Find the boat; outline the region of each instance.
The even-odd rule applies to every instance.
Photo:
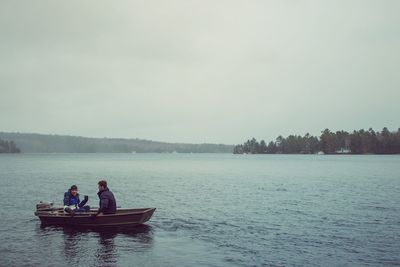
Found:
[[[64,212],[63,208],[54,208],[52,203],[42,203],[37,204],[37,209],[34,214],[40,219],[42,226],[50,226],[48,225],[61,226],[91,227],[123,227],[127,226],[128,227],[140,225],[148,221],[152,216],[156,208],[147,208],[127,209],[117,208],[116,214],[108,214],[93,216],[97,213],[97,209],[92,209],[87,212],[76,212],[74,215]]]

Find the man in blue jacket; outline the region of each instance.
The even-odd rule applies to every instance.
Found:
[[[99,192],[97,193],[99,197],[99,208],[98,212],[94,216],[105,214],[115,214],[116,212],[116,201],[114,196],[107,186],[107,182],[104,180],[102,180],[98,182],[98,184]]]
[[[66,192],[64,194],[64,201],[63,199],[64,205],[64,211],[74,216],[75,212],[86,212],[90,210],[90,206],[86,205],[88,201],[88,196],[86,195],[84,196],[84,200],[81,202],[79,198],[78,189],[76,185],[72,185],[70,189]]]

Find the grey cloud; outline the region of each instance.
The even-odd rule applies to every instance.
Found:
[[[270,140],[279,134],[306,133],[318,134],[325,127],[349,130],[368,127],[397,129],[400,109],[398,104],[400,79],[397,74],[400,40],[398,9],[400,4],[396,1],[337,1],[333,2],[309,1],[122,1],[115,2],[99,1],[38,2],[0,1],[0,92],[4,100],[0,103],[2,130],[83,135],[89,136],[134,137],[168,141],[236,143],[253,136]]]

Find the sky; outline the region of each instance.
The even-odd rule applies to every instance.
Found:
[[[281,135],[310,133],[317,136],[325,127],[332,130],[381,129],[386,126],[392,131],[400,128],[400,15],[400,1],[339,0],[331,1],[282,0],[270,1],[233,0],[129,1],[0,1],[0,131],[107,137],[137,138],[170,142],[238,144],[252,137],[269,141]]]

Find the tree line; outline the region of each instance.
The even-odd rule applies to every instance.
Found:
[[[390,132],[385,126],[381,131],[374,131],[371,127],[367,130],[355,130],[351,133],[342,130],[334,132],[328,129],[322,131],[320,137],[313,136],[308,133],[303,136],[297,135],[290,135],[287,137],[278,136],[275,141],[271,141],[267,144],[263,139],[259,142],[254,138],[243,143],[235,146],[233,152],[235,154],[313,154],[321,152],[325,154],[400,154],[400,128],[396,131]]]
[[[0,153],[20,153],[20,150],[16,145],[14,141],[8,141],[0,139]]]
[[[171,153],[175,152],[180,153],[232,153],[233,145],[217,144],[207,144],[169,143],[138,139],[104,138],[91,138],[75,136],[53,135],[26,133],[14,133],[0,132],[0,139],[13,140],[17,143],[19,148],[25,153],[133,153]]]

